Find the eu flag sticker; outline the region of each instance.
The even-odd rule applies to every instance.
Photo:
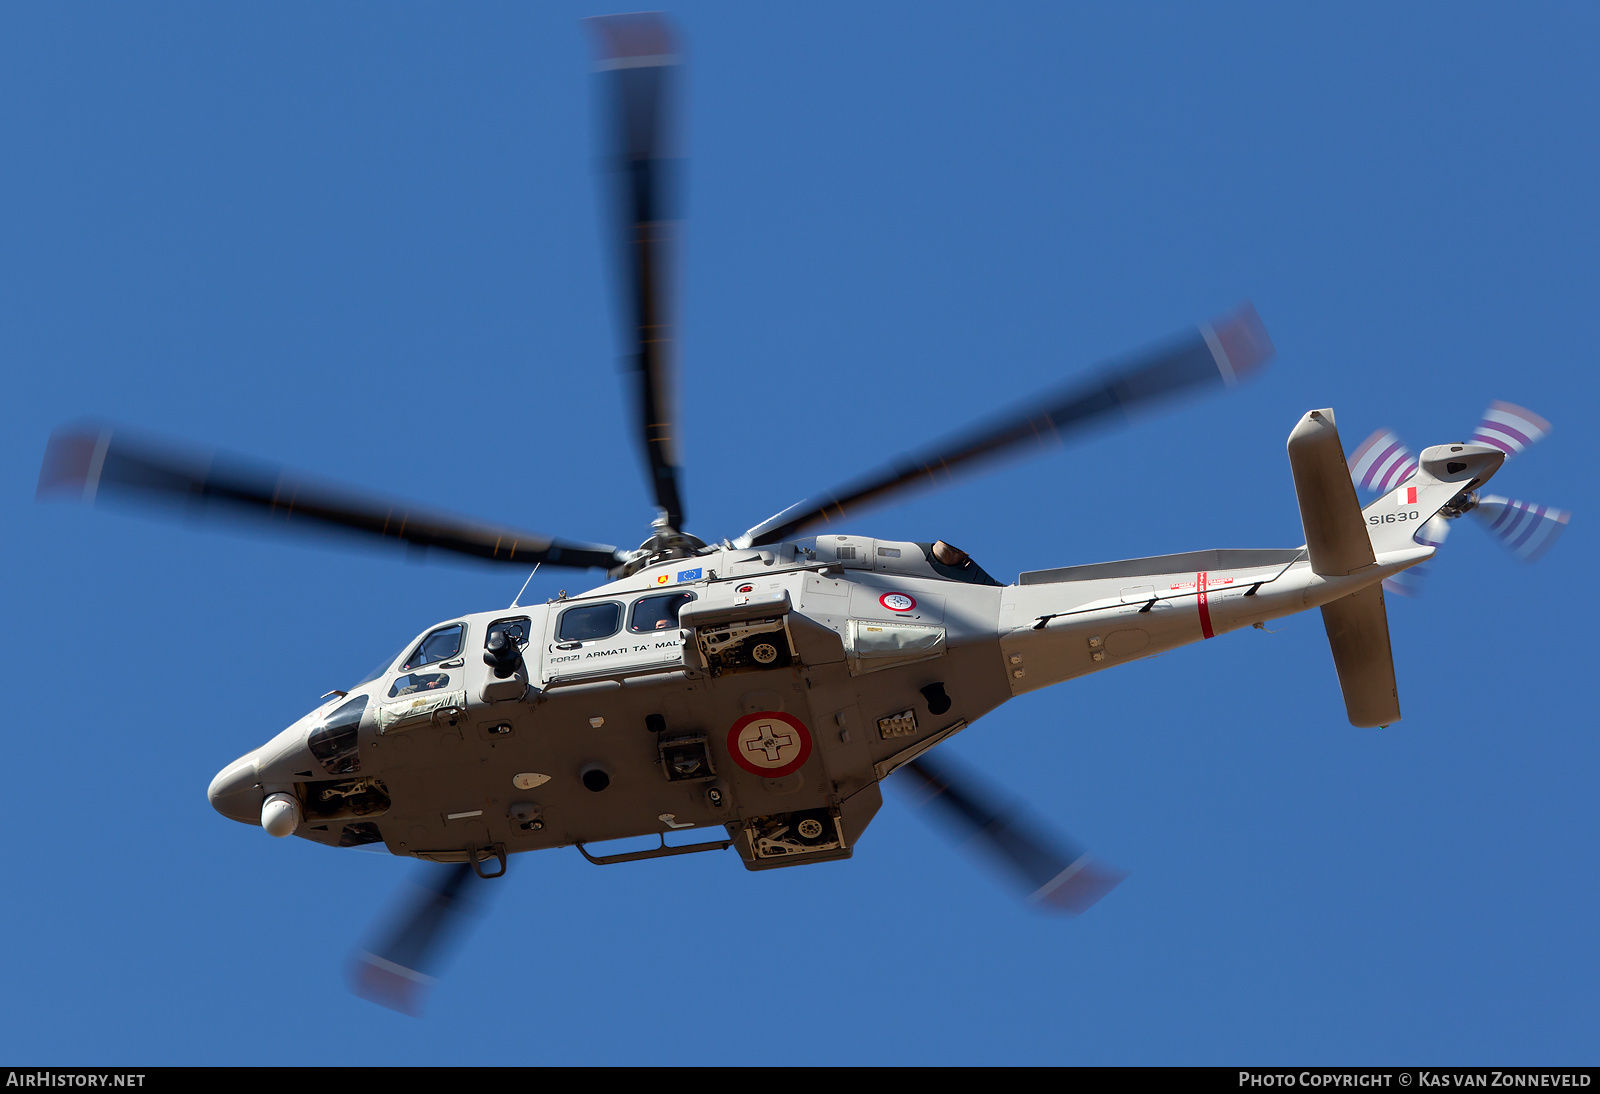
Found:
[[[699,580],[702,576],[702,568],[696,568],[696,569],[681,571],[676,574],[676,581],[681,582]]]

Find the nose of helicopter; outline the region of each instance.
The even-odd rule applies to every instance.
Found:
[[[211,782],[207,792],[208,800],[221,815],[237,821],[253,825],[259,824],[263,797],[259,784],[256,762],[256,753],[252,752],[236,760],[220,771]]]

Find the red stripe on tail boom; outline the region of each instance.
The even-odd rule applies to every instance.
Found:
[[[1197,599],[1199,617],[1203,638],[1208,639],[1214,637],[1209,611],[1207,595],[1207,584],[1208,576],[1207,572],[1198,572],[1196,577]]]

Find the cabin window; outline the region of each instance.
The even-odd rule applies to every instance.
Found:
[[[488,648],[489,639],[496,633],[504,633],[513,640],[519,649],[527,647],[530,639],[531,624],[528,616],[510,619],[498,620],[489,626],[485,635],[485,648]]]
[[[457,623],[436,630],[425,637],[401,667],[402,672],[454,658],[460,654],[465,631],[465,624]]]
[[[676,627],[679,613],[683,606],[695,599],[695,593],[679,592],[641,598],[633,606],[629,627],[632,633],[648,633]]]
[[[585,605],[567,609],[561,616],[557,636],[559,641],[589,641],[609,637],[621,629],[622,605],[616,601],[597,604]]]

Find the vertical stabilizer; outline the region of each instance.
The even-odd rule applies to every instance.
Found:
[[[1309,411],[1289,436],[1288,450],[1312,571],[1327,577],[1346,576],[1375,564],[1374,545],[1352,483],[1331,409]],[[1377,582],[1320,608],[1349,717],[1352,725],[1363,727],[1387,725],[1400,719],[1395,673],[1382,589]]]
[[[1432,517],[1459,495],[1475,490],[1490,479],[1505,461],[1504,452],[1491,446],[1455,444],[1433,446],[1423,451],[1420,461],[1410,475],[1368,506],[1361,514],[1374,551],[1379,555],[1431,544],[1443,538],[1439,535],[1425,536],[1420,534]]]
[[[1321,607],[1321,611],[1350,723],[1359,727],[1386,726],[1401,719],[1382,585],[1376,583]]]
[[[1331,409],[1309,411],[1291,433],[1287,447],[1312,571],[1323,576],[1344,576],[1375,563],[1375,556],[1347,465]]]

